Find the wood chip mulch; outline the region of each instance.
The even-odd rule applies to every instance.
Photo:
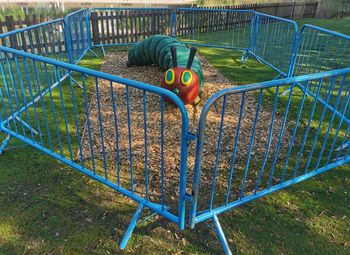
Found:
[[[166,203],[176,205],[179,187],[180,163],[181,117],[179,110],[171,104],[164,102],[164,135],[160,134],[161,126],[160,96],[120,84],[99,79],[98,84],[99,97],[94,96],[91,101],[89,119],[90,133],[85,129],[82,142],[84,158],[91,160],[91,150],[94,155],[94,163],[98,172],[103,176],[107,171],[109,179],[128,189],[144,196],[147,191],[151,200],[160,203],[163,198]],[[213,175],[216,164],[218,171],[217,186],[222,188],[226,193],[228,175],[232,159],[242,97],[238,95],[227,96],[220,146],[220,153],[217,161],[216,156],[222,111],[222,98],[213,105],[207,117],[202,166],[202,182],[203,192],[210,192]],[[250,164],[261,162],[264,158],[268,142],[269,132],[272,115],[272,107],[265,107],[263,103],[260,107],[257,125],[253,133],[254,120],[258,103],[258,93],[246,93],[236,155],[233,179],[237,181],[232,185],[232,199],[240,192],[241,182],[253,134],[254,138],[252,145]],[[138,66],[126,67],[127,57],[127,51],[109,52],[104,59],[101,71],[107,73],[153,85],[158,87],[163,70],[156,66]],[[220,90],[237,85],[223,75],[202,57],[200,57],[205,78],[205,82],[201,96],[202,100],[200,104],[195,107],[190,105],[186,107],[188,112],[190,131],[195,133],[202,108],[209,97]],[[268,163],[272,161],[275,153],[280,132],[283,116],[276,113],[274,120],[274,127],[271,139],[271,144],[267,158]],[[193,173],[195,157],[195,142],[191,142],[188,148],[188,192],[191,192],[191,180]],[[247,186],[246,191],[249,192],[249,182],[253,188],[260,168],[251,168],[247,177]],[[284,133],[281,146],[281,152],[288,144],[291,134],[287,129]],[[149,182],[149,190],[145,189],[145,182]],[[164,182],[162,182],[162,172],[163,168]],[[106,161],[102,158],[105,151]],[[269,168],[263,174],[269,174]],[[160,193],[164,185],[164,194]],[[164,146],[160,146],[163,138]],[[131,182],[131,173],[133,181],[133,188]],[[99,110],[102,116],[99,120]],[[146,122],[146,133],[144,126]],[[90,145],[91,138],[92,149]]]

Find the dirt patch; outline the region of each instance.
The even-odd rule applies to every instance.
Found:
[[[182,120],[181,112],[174,106],[166,102],[158,95],[128,86],[100,79],[96,90],[98,95],[91,100],[91,108],[87,124],[91,127],[89,133],[87,128],[83,136],[83,157],[89,159],[99,173],[125,188],[146,197],[146,193],[153,202],[164,202],[174,204],[177,200],[179,186],[180,166],[180,151]],[[244,94],[244,103],[241,122],[239,122],[240,109],[242,94],[232,95],[220,99],[211,107],[207,117],[205,139],[202,164],[202,175],[204,192],[210,191],[214,173],[217,168],[217,185],[222,187],[225,193],[230,168],[234,166],[236,170],[233,174],[233,178],[238,181],[232,188],[232,194],[239,194],[241,188],[240,183],[247,164],[256,164],[263,161],[272,162],[275,154],[283,118],[278,114],[273,115],[273,105],[259,103],[259,96],[258,92]],[[110,52],[105,56],[101,71],[107,73],[158,86],[163,71],[158,66],[138,66],[126,67],[127,57],[127,52]],[[190,105],[186,107],[188,114],[190,131],[196,133],[199,116],[204,105],[210,96],[223,89],[236,86],[203,58],[201,58],[205,81],[201,96],[202,100],[200,104],[195,107]],[[188,190],[190,193],[190,183],[195,161],[195,144],[193,141],[188,148]],[[247,175],[247,184],[253,187],[260,169],[254,167]],[[286,147],[290,135],[287,130],[283,135],[281,148]],[[222,118],[223,100],[226,104],[224,116]],[[274,127],[270,137],[270,127],[272,119]],[[249,162],[247,156],[251,149],[251,156]],[[218,145],[220,145],[220,153],[216,154]],[[237,140],[237,125],[240,126]],[[150,189],[145,189],[147,182]],[[258,120],[254,126],[256,115]],[[220,135],[222,140],[217,141]],[[245,191],[249,192],[249,186]],[[105,153],[106,159],[102,158]]]

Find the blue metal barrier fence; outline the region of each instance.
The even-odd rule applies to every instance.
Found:
[[[14,137],[138,202],[138,207],[121,242],[121,249],[126,246],[143,208],[148,208],[184,229],[188,216],[191,229],[198,223],[211,220],[226,253],[231,254],[217,216],[231,209],[349,162],[350,101],[349,36],[309,25],[302,26],[300,33],[294,21],[247,10],[213,10],[189,8],[170,9],[166,8],[97,8],[89,10],[79,10],[59,19],[17,30],[0,35],[0,70],[2,79],[0,83],[0,129],[6,136],[0,147],[0,155],[9,142],[10,138]],[[164,34],[175,37],[185,44],[239,50],[243,52],[242,61],[252,56],[286,78],[262,83],[225,89],[211,96],[201,111],[197,134],[190,133],[187,110],[179,98],[169,90],[76,66],[88,51],[93,53],[93,47],[133,45],[154,34]],[[193,183],[187,183],[188,156],[195,158]],[[179,119],[169,118],[165,98],[171,100],[178,108],[169,112]],[[166,150],[170,146],[177,147],[178,153],[169,157]],[[112,132],[112,145],[107,146],[107,130]],[[190,141],[196,141],[196,151],[188,151]],[[213,115],[217,121],[207,125],[207,115]],[[176,139],[170,140],[166,132],[177,132]],[[113,119],[113,127],[109,126],[105,118]],[[178,166],[178,174],[170,171],[174,165]],[[150,111],[148,105],[157,104],[157,109]],[[186,202],[192,206],[186,215]],[[210,131],[210,137],[217,137],[216,142],[208,139]],[[63,129],[58,128],[60,123],[65,124]],[[261,123],[269,123],[269,129]],[[151,125],[150,118],[157,121]],[[212,164],[203,164],[204,159]],[[185,192],[192,189],[192,195]]]
[[[26,143],[77,170],[129,197],[139,203],[141,208],[146,207],[174,222],[184,229],[185,205],[185,194],[187,170],[187,144],[191,138],[188,132],[188,118],[186,109],[181,101],[176,95],[165,89],[118,77],[16,50],[0,46],[2,86],[0,90],[1,116],[1,131]],[[173,125],[165,116],[165,97],[170,100],[176,105],[181,117],[180,130],[173,130],[178,133],[180,171],[178,180],[169,180],[167,168],[170,158],[164,156],[164,144],[171,142],[173,147],[176,140],[168,141],[164,134],[165,127]],[[114,166],[107,164],[107,155],[104,137],[110,128],[114,129],[116,144],[130,144],[127,148],[117,147],[113,154],[118,165]],[[144,124],[141,128],[145,155],[142,162],[133,162],[133,152],[137,149],[133,140],[141,132],[132,125],[135,119],[144,118]],[[91,124],[94,120],[90,114],[88,98],[91,93],[95,94],[98,116],[98,131],[96,135],[100,136],[101,144],[97,146],[93,145]],[[159,113],[152,112],[152,118],[159,118],[160,133],[155,135],[147,131],[149,114],[146,107],[151,102],[159,101]],[[85,151],[81,143],[81,131],[82,123],[78,116],[81,112],[85,115],[89,149]],[[160,159],[157,158],[160,171],[148,164],[152,155],[147,155],[149,145],[155,147],[160,151]],[[107,105],[101,102],[101,90],[107,86],[109,98],[119,97],[118,104],[114,101]],[[71,74],[82,83],[82,89],[74,86],[71,77],[63,83],[60,70]],[[101,110],[113,112],[114,127],[108,126],[101,114]],[[18,117],[37,130],[34,134],[32,127],[28,130],[13,121]],[[177,208],[169,208],[169,202],[173,196],[177,197],[178,204]],[[43,97],[44,84],[57,84],[55,91],[49,85],[47,95]],[[33,96],[33,88],[38,88],[41,97],[36,101]],[[143,100],[132,99],[130,94],[139,93]],[[15,108],[17,104],[25,105],[23,110],[19,111]],[[159,194],[150,194],[153,189],[160,190]],[[59,123],[64,123],[64,129],[58,129]],[[157,178],[157,182],[150,183],[151,178]],[[73,150],[78,150],[79,154],[76,158]],[[125,245],[128,238],[126,233],[126,239],[121,243]],[[174,194],[174,189],[179,190],[178,195]],[[128,227],[132,229],[136,225],[132,224]],[[122,92],[124,99],[120,98]],[[158,144],[154,145],[157,140]]]

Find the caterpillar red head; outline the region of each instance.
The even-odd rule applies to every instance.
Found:
[[[172,45],[171,51],[173,67],[164,72],[161,79],[161,87],[169,90],[176,94],[183,102],[185,104],[195,104],[199,103],[199,99],[198,95],[200,90],[200,82],[197,75],[191,68],[197,49],[193,47],[190,50],[189,58],[186,67],[178,67],[177,62],[176,47]]]

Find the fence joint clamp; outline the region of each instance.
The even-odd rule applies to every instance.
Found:
[[[196,141],[197,139],[197,138],[196,134],[189,132],[187,134],[187,139],[191,141]]]
[[[184,199],[189,202],[192,202],[192,195],[186,192],[184,196]]]

